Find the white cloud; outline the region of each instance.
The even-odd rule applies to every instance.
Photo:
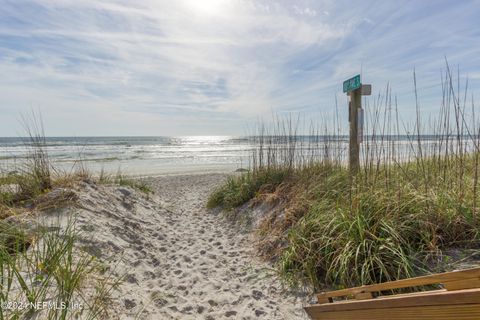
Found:
[[[300,15],[304,15],[308,16],[313,17],[317,15],[317,11],[308,7],[302,8],[299,7],[295,5],[293,7],[295,13]]]
[[[108,123],[112,113],[125,120],[130,112],[139,130],[147,134],[170,134],[179,130],[192,119],[202,119],[204,126],[194,125],[199,134],[241,133],[241,122],[272,111],[321,109],[329,111],[343,79],[363,69],[365,77],[377,87],[392,79],[401,92],[410,90],[411,71],[415,65],[429,77],[419,82],[429,84],[442,66],[443,55],[447,55],[454,61],[469,61],[469,67],[480,65],[477,53],[478,36],[466,27],[475,25],[474,14],[461,6],[440,10],[433,10],[425,5],[411,3],[395,7],[388,3],[377,3],[374,11],[371,4],[353,5],[329,0],[319,2],[301,1],[296,3],[246,0],[122,1],[34,0],[20,4],[5,4],[0,10],[0,27],[0,73],[9,76],[0,78],[0,90],[7,93],[1,98],[0,111],[5,114],[37,104],[49,113],[44,118],[67,119],[71,114],[80,122],[89,120],[93,114],[107,123],[100,128],[88,127],[86,134],[100,134],[104,131],[115,132]],[[0,135],[14,134],[11,125],[0,118]],[[444,22],[463,14],[465,18],[447,27]],[[222,128],[223,132],[211,132],[211,128]],[[124,123],[125,128],[135,128],[133,124]],[[141,123],[147,117],[149,125]],[[156,128],[155,121],[163,125]]]

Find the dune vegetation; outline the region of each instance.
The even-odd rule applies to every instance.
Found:
[[[337,288],[399,279],[449,268],[453,262],[474,257],[480,244],[478,178],[480,150],[479,122],[475,116],[474,102],[467,98],[467,90],[460,92],[460,80],[454,79],[448,67],[442,82],[443,93],[437,117],[422,120],[418,101],[416,107],[416,120],[412,125],[401,122],[394,96],[388,88],[374,99],[373,105],[365,105],[366,120],[361,151],[361,166],[357,174],[348,170],[348,136],[343,135],[337,118],[324,124],[308,123],[307,127],[296,118],[277,118],[270,124],[261,124],[255,136],[255,145],[249,171],[231,178],[211,195],[208,204],[209,208],[220,207],[236,216],[247,214],[260,205],[266,213],[256,226],[259,252],[276,263],[283,278],[292,284],[307,284],[319,288],[325,286]]]
[[[0,172],[0,305],[0,319],[10,319],[41,314],[42,319],[68,319],[81,317],[87,319],[108,318],[110,293],[121,279],[113,278],[108,272],[109,267],[81,248],[77,241],[80,231],[76,226],[74,215],[68,218],[66,224],[61,222],[45,224],[39,217],[44,213],[52,212],[69,206],[74,208],[76,204],[75,193],[70,190],[78,183],[82,182],[92,184],[113,184],[131,187],[146,193],[152,192],[144,182],[124,176],[120,171],[115,176],[102,172],[95,176],[79,161],[70,172],[57,170],[50,160],[46,149],[47,145],[40,117],[33,115],[28,120],[25,127],[28,137],[24,140],[29,152],[25,160],[12,170]]]

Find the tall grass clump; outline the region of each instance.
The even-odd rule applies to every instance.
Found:
[[[26,197],[31,197],[43,192],[50,190],[52,186],[52,167],[46,149],[46,140],[43,126],[43,122],[40,115],[33,114],[29,117],[23,117],[23,121],[24,129],[27,134],[25,142],[28,152],[26,162],[21,169],[20,174],[17,181],[20,187],[22,194]]]
[[[100,265],[94,258],[85,252],[78,251],[75,245],[78,234],[72,221],[62,228],[58,223],[47,226],[38,226],[34,233],[30,233],[27,242],[25,233],[21,227],[3,222],[1,226],[2,235],[0,246],[0,303],[4,306],[0,310],[0,319],[30,318],[35,317],[43,319],[70,319],[77,318],[81,314],[91,319],[106,315],[107,310],[105,306],[95,302],[105,298],[108,291],[96,292],[92,288],[92,280],[96,280],[100,284],[103,280],[98,277]]]
[[[11,171],[0,174],[0,305],[0,319],[76,319],[80,317],[88,319],[108,318],[108,305],[109,295],[113,287],[118,283],[118,279],[110,279],[102,273],[105,268],[96,258],[81,249],[77,242],[79,233],[73,220],[66,222],[58,221],[52,224],[41,224],[30,218],[34,214],[74,203],[77,195],[71,190],[77,182],[91,180],[93,175],[84,167],[77,167],[75,172],[63,172],[55,169],[48,156],[46,140],[41,117],[33,113],[28,117],[23,117],[23,122],[26,133],[24,143],[27,150],[26,158]],[[25,219],[12,217],[20,214],[27,214]],[[106,174],[97,180],[106,179]],[[55,192],[49,193],[56,188]]]
[[[210,196],[207,203],[207,208],[212,208],[220,206],[227,210],[231,210],[245,203],[249,200],[253,198],[259,193],[276,190],[275,189],[278,185],[283,182],[290,173],[288,169],[283,170],[282,168],[263,168],[260,170],[245,173],[237,177],[231,177],[227,180],[226,184],[219,189]]]
[[[153,191],[151,187],[146,183],[146,181],[139,178],[135,178],[129,177],[121,173],[121,171],[118,171],[116,175],[113,179],[108,179],[102,171],[99,177],[99,181],[104,183],[110,180],[114,183],[123,186],[131,187],[132,188],[140,191],[146,194],[153,193]]]
[[[294,284],[307,283],[316,287],[325,286],[342,287],[373,283],[404,278],[442,267],[443,255],[451,249],[478,248],[480,243],[478,186],[480,127],[475,112],[474,100],[467,93],[468,83],[462,84],[459,75],[454,76],[448,64],[441,80],[442,94],[437,115],[423,120],[418,97],[416,75],[414,71],[415,117],[414,122],[403,122],[398,110],[397,99],[388,85],[384,91],[364,102],[365,122],[359,172],[352,175],[348,168],[348,137],[341,128],[337,111],[333,120],[306,124],[298,119],[276,117],[272,123],[262,124],[251,138],[253,149],[248,173],[234,177],[210,196],[209,207],[217,206],[232,210],[244,204],[268,203],[270,207],[265,217],[257,225],[260,252],[277,263],[284,278]]]

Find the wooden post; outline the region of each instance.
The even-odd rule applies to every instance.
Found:
[[[362,95],[361,88],[348,92],[350,97],[349,110],[350,131],[349,150],[349,166],[351,174],[355,174],[358,172],[360,165],[360,138],[358,134],[359,128],[358,114],[361,107],[361,97]]]
[[[371,95],[371,85],[362,85],[361,82],[360,75],[357,75],[343,82],[343,92],[348,94],[350,98],[349,105],[350,138],[349,143],[349,166],[351,175],[355,175],[359,171],[360,165],[360,144],[363,139],[363,111],[361,108],[361,99],[362,95]]]

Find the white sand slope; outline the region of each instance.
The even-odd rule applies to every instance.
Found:
[[[220,174],[168,176],[148,179],[155,191],[154,202],[129,188],[122,187],[86,185],[77,192],[83,207],[78,216],[78,222],[82,229],[81,244],[111,266],[115,275],[125,277],[118,290],[114,292],[111,319],[307,319],[302,307],[306,299],[296,297],[293,293],[285,292],[270,266],[255,257],[250,235],[233,226],[223,218],[208,211],[204,206],[208,195],[226,176]]]

